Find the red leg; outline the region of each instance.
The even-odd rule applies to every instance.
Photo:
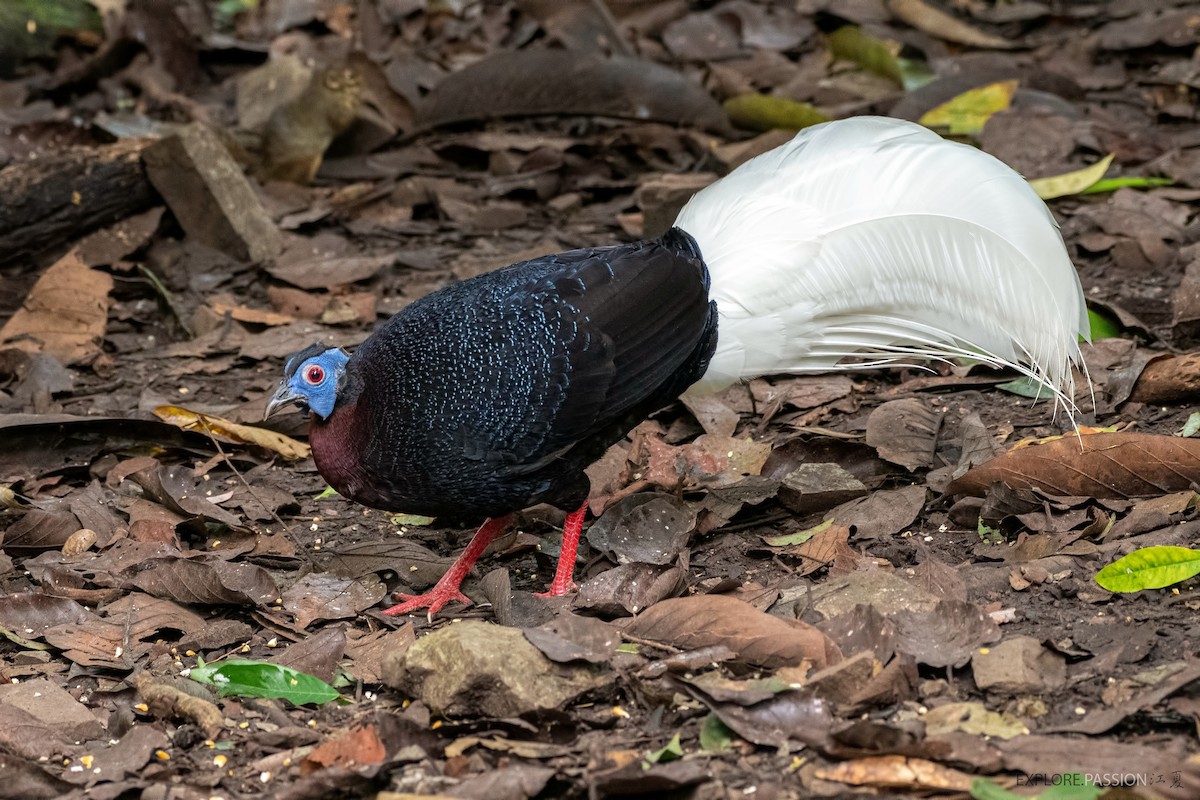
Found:
[[[405,601],[383,611],[386,615],[399,615],[409,613],[418,609],[428,608],[429,618],[448,602],[457,600],[469,605],[471,601],[460,592],[460,586],[474,564],[490,543],[506,530],[511,519],[511,514],[501,517],[487,519],[476,532],[466,548],[433,588],[424,594],[416,595],[397,593],[396,597]]]
[[[575,567],[578,545],[587,508],[586,502],[579,509],[568,514],[565,521],[561,548],[554,578],[546,592],[537,594],[542,597],[561,596],[579,587],[572,580]]]

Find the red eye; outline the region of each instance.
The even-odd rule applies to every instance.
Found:
[[[322,367],[318,365],[311,365],[305,370],[304,375],[305,381],[312,385],[319,385],[324,379],[325,373]]]

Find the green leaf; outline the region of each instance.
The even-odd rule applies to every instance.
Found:
[[[290,668],[266,662],[243,659],[231,659],[208,665],[201,660],[197,666],[189,671],[189,677],[196,682],[216,687],[220,696],[238,696],[282,698],[296,705],[310,703],[321,704],[341,697],[337,691],[319,678]]]
[[[1185,547],[1169,546],[1155,546],[1136,550],[1101,569],[1095,577],[1096,582],[1104,588],[1113,592],[1132,592],[1166,587],[1186,580],[1200,573],[1200,551]]]
[[[1168,178],[1148,177],[1131,177],[1119,177],[1099,180],[1086,189],[1082,190],[1079,194],[1093,194],[1114,191],[1121,188],[1149,188],[1171,186],[1176,182]]]
[[[750,130],[763,131],[778,129],[797,131],[816,124],[829,121],[828,117],[811,105],[780,97],[755,93],[748,93],[725,100],[724,107],[731,122],[737,127]]]
[[[1003,788],[989,780],[981,778],[975,778],[972,782],[970,793],[973,800],[1029,800],[1026,796],[1018,795]]]
[[[1027,376],[997,385],[996,388],[1014,395],[1035,399],[1049,398],[1054,396],[1052,389],[1046,384],[1031,377]]]
[[[900,57],[896,59],[900,70],[904,91],[913,91],[926,85],[935,79],[936,75],[926,62]]]
[[[1055,776],[1060,780],[1037,795],[1019,794],[1009,791],[986,779],[978,778],[973,780],[970,793],[973,800],[1096,800],[1104,790],[1080,773],[1068,773]]]
[[[827,36],[828,47],[835,60],[851,61],[864,70],[892,80],[899,86],[904,86],[905,82],[904,75],[895,51],[899,49],[898,45],[890,46],[887,42],[864,32],[856,26],[843,26]]]
[[[1108,338],[1120,338],[1122,330],[1118,322],[1113,318],[1095,311],[1089,308],[1088,313],[1090,333],[1093,342]]]
[[[710,713],[703,721],[699,736],[699,742],[703,751],[716,753],[723,752],[732,747],[734,732],[727,726],[714,714]]]
[[[1018,80],[1007,80],[986,85],[967,91],[928,111],[917,121],[921,124],[933,128],[946,129],[952,135],[972,135],[980,133],[990,116],[1009,107],[1018,86]]]
[[[390,519],[392,524],[398,526],[408,526],[421,527],[430,525],[434,522],[434,518],[427,516],[411,514],[395,514]]]
[[[616,647],[616,652],[636,655],[640,653],[640,645],[633,642],[624,642]]]
[[[648,755],[645,759],[652,763],[666,763],[677,759],[683,756],[683,750],[680,739],[679,733],[676,733],[665,747]]]
[[[1102,178],[1114,159],[1114,154],[1110,154],[1098,162],[1082,169],[1054,176],[1050,176],[1029,181],[1030,185],[1042,200],[1047,200],[1080,193],[1095,185]]]
[[[989,527],[980,516],[977,525],[977,532],[980,539],[984,542],[990,544],[999,544],[1005,542],[1005,537],[1002,529]]]
[[[771,537],[763,537],[765,543],[773,547],[782,547],[802,544],[808,541],[815,535],[829,528],[834,523],[834,519],[830,519],[814,527],[791,534]]]
[[[313,499],[320,500],[338,496],[338,492],[330,486],[326,486],[324,490]]]
[[[1195,437],[1200,430],[1200,412],[1193,412],[1188,418],[1178,435],[1185,438]]]

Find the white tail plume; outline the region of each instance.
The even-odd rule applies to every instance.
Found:
[[[1048,385],[1067,414],[1074,414],[1072,364],[1079,360],[1078,336],[1088,334],[1087,312],[1079,280],[1048,207],[1015,171],[981,150],[946,140],[916,124],[888,118],[862,117],[816,125],[781,147],[753,159],[694,196],[674,223],[694,237],[709,268],[719,315],[717,352],[698,387],[716,388],[758,375],[883,366],[905,360],[967,357],[1016,370]],[[867,362],[841,363],[850,356],[867,358]]]

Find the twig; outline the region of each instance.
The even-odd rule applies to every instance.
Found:
[[[598,15],[606,28],[614,50],[627,57],[632,57],[636,55],[624,36],[617,22],[603,0],[590,0],[591,5]]]

